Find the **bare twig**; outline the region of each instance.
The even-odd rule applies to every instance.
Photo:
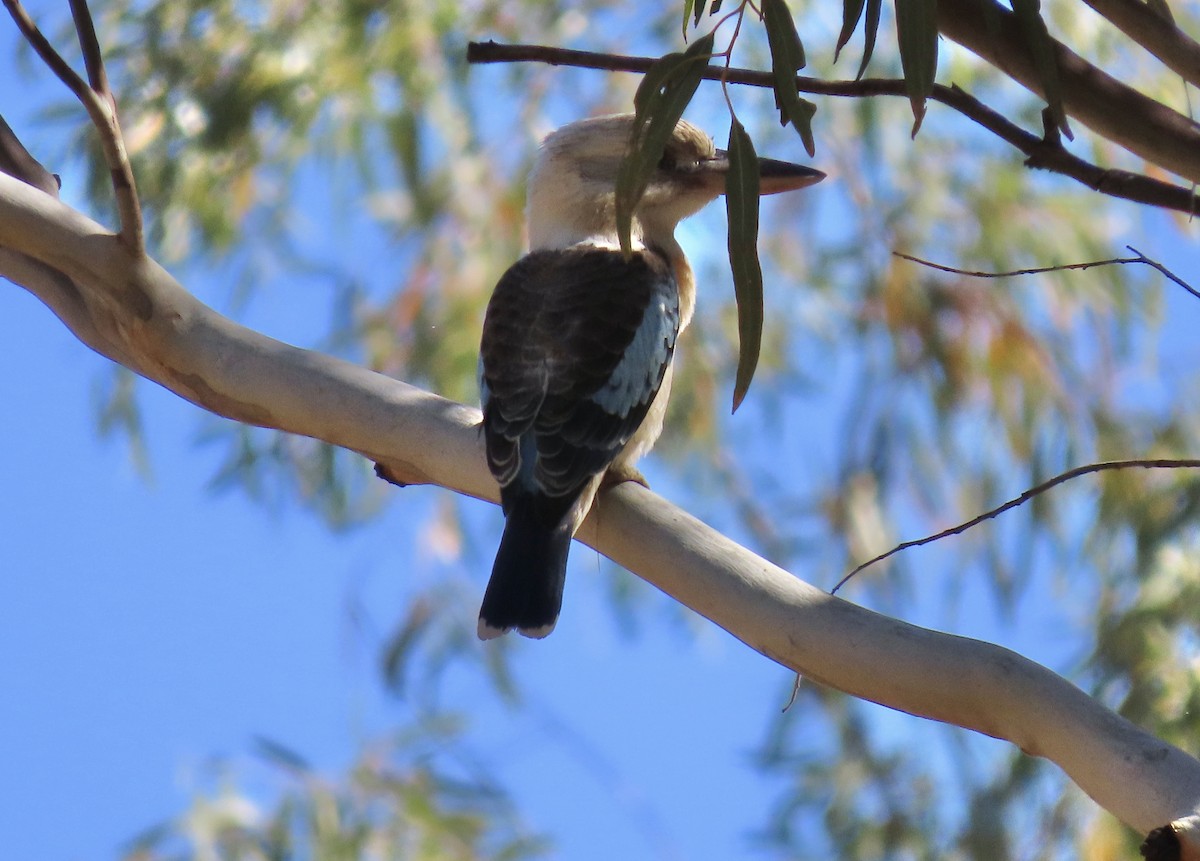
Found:
[[[1155,469],[1200,469],[1200,459],[1132,459],[1117,461],[1098,462],[1077,467],[1055,476],[1023,492],[1017,497],[955,526],[943,530],[935,534],[903,542],[889,550],[862,563],[853,569],[830,590],[830,594],[836,594],[841,587],[863,570],[904,550],[929,544],[951,536],[960,534],[983,522],[996,517],[1059,485],[1078,477],[1099,472],[1134,468]]]
[[[931,99],[954,109],[1024,153],[1027,167],[1044,169],[1069,177],[1100,193],[1122,199],[1191,214],[1200,212],[1200,198],[1189,189],[1137,173],[1102,168],[1073,155],[1056,142],[1026,131],[957,86],[935,85]],[[560,66],[643,73],[655,62],[654,58],[597,53],[533,45],[507,45],[490,41],[468,43],[467,58],[470,63],[539,62]],[[867,79],[856,81],[828,81],[797,75],[798,92],[839,97],[908,96],[904,81],[897,79]],[[715,67],[704,70],[703,77],[735,84],[769,88],[773,87],[772,73],[736,68]]]
[[[1136,257],[1116,258],[1095,261],[995,272],[968,270],[937,263],[898,251],[893,252],[894,256],[937,270],[949,273],[979,278],[1001,278],[1070,270],[1084,270],[1095,267],[1110,265],[1143,264],[1151,267],[1182,288],[1194,297],[1200,298],[1200,292],[1159,262],[1148,257],[1132,246],[1126,245],[1127,249],[1137,255]]]
[[[85,0],[70,0],[70,6],[89,82],[93,90],[98,93],[112,95],[104,68],[102,52],[96,36],[94,24],[90,11]]]
[[[145,254],[144,233],[140,203],[117,115],[115,99],[108,84],[91,16],[85,0],[71,0],[71,7],[90,83],[79,76],[40,31],[19,0],[2,0],[21,33],[43,61],[83,104],[99,134],[106,164],[109,170],[121,225],[120,238],[128,249],[139,256]]]

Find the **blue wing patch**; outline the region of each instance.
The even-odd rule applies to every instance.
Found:
[[[679,327],[679,312],[677,296],[672,303],[666,294],[655,297],[644,313],[642,322],[614,370],[600,389],[591,396],[592,400],[608,413],[618,416],[625,415],[640,405],[647,405],[658,390],[664,371],[672,356]]]

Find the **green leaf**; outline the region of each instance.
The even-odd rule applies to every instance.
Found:
[[[864,27],[864,52],[856,77],[857,81],[862,78],[873,53],[881,16],[882,0],[866,0],[866,17]]]
[[[862,14],[864,6],[864,0],[844,0],[843,9],[843,24],[836,44],[834,61],[836,62],[842,49],[848,42],[857,26]]]
[[[1022,29],[1055,124],[1069,140],[1073,138],[1063,107],[1062,92],[1054,44],[1040,11],[1040,0],[1012,0],[1012,8]]]
[[[726,179],[726,204],[729,226],[728,247],[738,313],[739,355],[733,399],[733,412],[737,410],[745,397],[757,366],[761,349],[763,318],[762,272],[757,253],[759,198],[759,173],[758,160],[752,141],[739,121],[733,118],[728,145],[729,170]]]
[[[776,104],[781,113],[781,126],[790,122],[798,133],[809,156],[815,156],[815,143],[811,122],[816,110],[816,105],[800,97],[795,89],[794,79],[788,78],[789,83],[783,83],[776,79]]]
[[[763,0],[762,9],[774,67],[786,67],[793,75],[805,66],[806,62],[804,49],[798,34],[793,17],[784,0]]]
[[[795,78],[795,73],[805,65],[804,50],[795,26],[794,20],[784,0],[764,0],[762,7],[771,55],[776,106],[781,112],[781,125],[786,125],[790,122],[799,134],[810,157],[815,154],[815,144],[811,127],[811,121],[817,107],[798,95]]]
[[[924,118],[927,98],[932,93],[937,62],[938,38],[936,16],[938,0],[895,0],[896,20],[899,49],[906,87],[915,118],[911,136],[915,137]]]
[[[696,41],[686,52],[668,54],[655,63],[644,77],[634,96],[635,115],[629,148],[618,170],[615,202],[618,237],[623,252],[626,256],[632,253],[631,235],[633,214],[651,176],[662,158],[667,142],[700,83],[705,68],[711,58],[714,41],[711,34]]]
[[[703,5],[695,5],[695,0],[684,0],[684,5],[682,17],[682,35],[686,41],[689,18],[691,18],[694,9],[696,10],[695,21],[695,26],[698,26],[700,17],[703,9]]]

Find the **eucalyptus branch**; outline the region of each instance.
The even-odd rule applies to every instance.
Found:
[[[1137,255],[1136,257],[1116,258],[1102,260],[996,272],[969,270],[932,262],[912,255],[895,251],[891,253],[895,256],[923,266],[944,272],[978,278],[1003,278],[1060,271],[1085,270],[1091,268],[1110,265],[1144,264],[1154,269],[1195,297],[1200,299],[1200,292],[1161,263],[1148,257],[1132,246],[1126,245],[1127,249]]]
[[[1097,68],[1061,43],[1051,39],[1065,111],[1100,135],[1146,160],[1195,183],[1200,183],[1200,125]],[[1020,23],[1012,11],[994,0],[943,0],[937,4],[938,30],[1029,90],[1044,98],[1042,79]]]
[[[1117,198],[1191,214],[1200,212],[1200,197],[1187,188],[1128,171],[1102,168],[1068,152],[1054,135],[1039,136],[1023,129],[957,86],[935,85],[930,98],[951,108],[986,129],[1025,154],[1027,167],[1048,170],[1076,180],[1093,190]],[[587,69],[644,73],[655,63],[655,58],[598,53],[534,45],[508,45],[490,41],[468,43],[467,58],[469,63],[536,62]],[[909,97],[904,81],[899,79],[866,79],[855,81],[827,81],[804,76],[796,76],[797,91],[810,94],[857,98],[881,96]],[[737,68],[712,67],[704,70],[703,78],[733,84],[773,88],[773,75],[769,72]]]
[[[81,102],[98,132],[106,164],[109,170],[121,227],[119,235],[125,246],[136,255],[145,255],[145,244],[140,202],[117,114],[116,102],[104,71],[102,56],[86,0],[71,0],[71,9],[89,80],[85,80],[77,74],[41,32],[19,0],[2,0],[22,35],[43,61]]]
[[[1136,468],[1151,469],[1200,469],[1200,459],[1132,459],[1128,460],[1100,462],[1079,466],[1055,476],[1023,492],[1018,496],[992,509],[954,526],[921,538],[905,541],[855,567],[830,590],[830,594],[836,594],[842,587],[863,570],[887,559],[904,550],[929,544],[951,536],[958,535],[986,521],[994,518],[1070,480],[1086,475],[1107,471]]]
[[[1139,0],[1082,0],[1090,7],[1191,85],[1200,87],[1200,44],[1187,35],[1169,18],[1157,13],[1150,5]]]
[[[996,645],[908,625],[826,594],[740,546],[640,485],[625,483],[602,493],[577,537],[738,637],[756,651],[815,681],[899,710],[1006,739],[1028,754],[1053,759],[1091,797],[1139,832],[1194,819],[1200,808],[1200,762],[1127,721],[1048,669]],[[38,294],[81,338],[99,332],[95,346],[120,361],[201,407],[232,419],[321,439],[373,459],[404,484],[429,483],[494,502],[498,489],[485,464],[478,411],[333,357],[292,347],[238,325],[200,303],[150,258],[131,258],[116,237],[65,204],[7,175],[0,176],[0,272]],[[69,275],[82,302],[61,292],[26,261]]]

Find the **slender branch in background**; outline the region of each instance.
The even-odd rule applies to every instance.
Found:
[[[1135,468],[1152,469],[1200,469],[1200,459],[1133,459],[1117,461],[1099,462],[1077,467],[1055,476],[1023,492],[1019,496],[964,522],[923,538],[905,541],[857,566],[844,577],[830,590],[830,594],[836,594],[841,587],[863,570],[904,550],[929,544],[951,536],[960,534],[981,523],[1016,507],[1053,488],[1077,477],[1100,472]]]
[[[40,31],[19,0],[2,0],[23,36],[43,61],[82,103],[99,134],[106,163],[109,169],[121,226],[120,237],[124,245],[136,255],[145,255],[144,227],[134,178],[117,115],[115,99],[109,87],[91,15],[85,0],[71,0],[72,12],[90,84],[77,74]]]
[[[91,88],[96,93],[111,96],[111,92],[104,67],[102,53],[97,39],[93,20],[85,0],[69,0],[83,59]]]
[[[1047,170],[1072,178],[1093,190],[1113,197],[1190,214],[1200,213],[1200,198],[1189,189],[1140,174],[1100,167],[1071,154],[1055,139],[1030,133],[956,86],[935,85],[931,99],[952,108],[1024,153],[1027,167]],[[469,63],[539,62],[557,66],[643,73],[655,62],[654,58],[626,56],[531,45],[507,45],[490,41],[468,43],[467,58]],[[840,97],[908,96],[904,81],[899,79],[867,79],[856,81],[826,81],[798,75],[796,81],[799,92]],[[767,88],[773,88],[772,73],[738,68],[713,67],[704,70],[703,78],[736,84]]]
[[[937,263],[897,251],[892,252],[894,256],[934,269],[949,273],[979,278],[1002,278],[1059,271],[1076,270],[1084,270],[1095,267],[1110,265],[1143,264],[1151,267],[1182,288],[1194,297],[1200,299],[1200,291],[1195,288],[1157,261],[1147,257],[1137,249],[1127,244],[1127,249],[1137,255],[1137,257],[1117,258],[1086,262],[995,272],[968,270]]]

